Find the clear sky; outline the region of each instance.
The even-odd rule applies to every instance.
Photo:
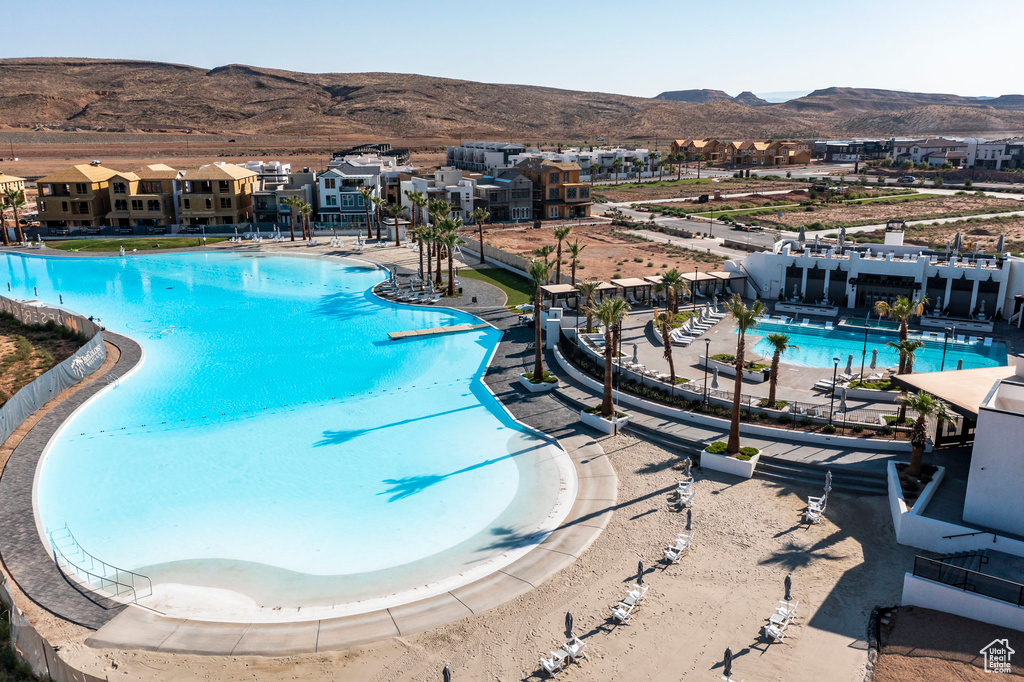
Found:
[[[292,0],[224,2],[220,0],[104,0],[100,3],[71,0],[0,0],[5,25],[0,32],[0,57],[84,57],[152,60],[188,64],[208,68],[233,63],[311,72],[401,72],[501,83],[516,83],[649,96],[668,90],[712,87],[729,93],[803,91],[835,85],[987,96],[1024,92],[1019,31],[1024,22],[1024,0],[862,0],[855,2],[784,0],[655,0],[511,2]]]

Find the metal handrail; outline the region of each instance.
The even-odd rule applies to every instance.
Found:
[[[980,534],[991,534],[993,537],[993,543],[996,542],[998,537],[997,534],[991,531],[976,531],[974,532],[964,533],[947,536],[942,536],[942,539],[949,539],[962,537],[973,536]]]
[[[66,524],[63,528],[51,531],[49,537],[55,563],[59,568],[69,568],[86,585],[94,591],[110,594],[117,598],[121,598],[123,594],[129,594],[132,602],[137,602],[139,598],[153,595],[152,580],[147,576],[111,565],[88,552],[81,547]],[[81,556],[81,564],[71,559],[58,544],[58,540],[69,540]],[[146,594],[139,595],[139,590],[143,588],[149,589]],[[57,537],[62,531],[64,536]],[[84,566],[87,560],[89,567]]]
[[[914,561],[913,575],[954,587],[979,594],[1024,608],[1024,584],[1019,583],[954,565],[935,559],[931,559],[917,555]],[[986,592],[978,592],[978,584],[1003,587],[1006,593],[1016,592],[1016,599],[1011,599],[990,590]],[[936,569],[934,577],[919,571],[919,563],[929,565]],[[959,576],[963,579],[953,583],[942,578],[945,571],[945,575]]]

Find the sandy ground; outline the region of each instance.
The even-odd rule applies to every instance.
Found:
[[[721,656],[728,645],[736,654],[734,677],[749,680],[821,680],[859,682],[863,680],[868,616],[875,605],[897,603],[904,571],[914,552],[895,545],[885,499],[834,494],[826,523],[809,527],[800,521],[805,495],[816,491],[698,472],[693,516],[696,538],[693,550],[678,566],[667,566],[658,560],[686,519],[669,497],[678,477],[676,456],[626,435],[601,441],[620,477],[619,503],[607,529],[579,560],[534,590],[496,609],[427,632],[330,654],[278,658],[171,656],[139,651],[94,650],[82,645],[80,636],[62,639],[61,657],[87,671],[114,680],[297,680],[301,679],[386,681],[439,679],[442,666],[449,665],[456,680],[538,680],[538,656],[563,643],[564,612],[573,611],[577,634],[587,642],[589,659],[573,667],[567,676],[574,680],[706,680],[719,678]],[[794,595],[801,603],[788,643],[768,645],[759,639],[759,628],[783,595],[782,581],[788,572],[794,577]],[[623,596],[636,573],[638,559],[646,562],[650,601],[640,609],[631,625],[615,627],[609,620],[611,606]]]
[[[761,181],[752,178],[746,179],[724,178],[716,181],[696,183],[685,183],[657,186],[653,184],[643,184],[638,187],[635,183],[616,186],[602,190],[596,188],[592,194],[606,199],[611,202],[630,202],[646,200],[671,199],[706,193],[713,194],[715,190],[726,190],[730,192],[765,191],[806,188],[804,183]],[[665,182],[676,179],[674,175],[670,177],[666,173]]]
[[[984,196],[930,195],[926,198],[900,202],[894,201],[860,204],[832,204],[825,206],[815,206],[813,212],[797,211],[782,212],[780,218],[774,215],[754,217],[763,226],[794,230],[802,226],[817,222],[825,223],[826,230],[833,221],[865,225],[882,224],[891,219],[919,220],[943,217],[949,214],[969,215],[973,213],[986,213],[1007,210],[1021,210],[1024,206],[1019,200]]]
[[[966,682],[980,682],[984,680],[1024,678],[1024,671],[1019,652],[1011,659],[1012,671],[1009,675],[996,675],[985,672],[981,649],[994,640],[1008,638],[1010,647],[1020,652],[1024,639],[1022,633],[936,611],[911,606],[900,608],[887,626],[882,626],[880,653],[874,669],[874,682],[906,682],[910,680],[954,680]]]
[[[692,272],[696,266],[702,271],[719,270],[725,259],[717,255],[690,250],[659,242],[650,242],[610,225],[574,226],[568,238],[569,243],[578,238],[585,247],[581,254],[582,269],[577,269],[577,280],[596,279],[607,281],[614,277],[641,277],[657,274],[674,267],[686,272]],[[552,228],[543,227],[539,229],[527,228],[485,231],[485,243],[526,258],[535,257],[534,251],[543,246],[556,244]],[[563,245],[563,274],[569,274],[567,246]]]

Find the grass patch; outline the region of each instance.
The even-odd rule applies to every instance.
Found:
[[[541,381],[535,381],[533,372],[524,373],[521,375],[533,384],[546,383],[558,383],[558,378],[545,370],[543,378]]]
[[[874,381],[866,381],[854,380],[849,383],[848,388],[860,388],[877,390],[888,391],[895,390],[890,380]]]
[[[758,453],[757,448],[749,447],[740,447],[740,452],[733,456],[738,459],[745,461],[749,461],[752,457]],[[708,453],[713,454],[726,454],[727,444],[722,441],[717,441],[712,443],[705,448]]]
[[[633,189],[651,187],[669,187],[700,184],[709,184],[715,182],[709,178],[683,178],[685,179],[637,183],[636,182],[605,185],[597,185],[593,187],[593,191],[604,191],[618,189]]]
[[[22,388],[71,355],[87,340],[84,336],[73,332],[51,320],[45,324],[23,325],[13,315],[2,313],[0,317],[0,339],[14,345],[0,355],[0,404],[4,403]]]
[[[723,363],[723,364],[734,365],[735,361],[735,356],[730,354],[722,353],[711,355],[711,359]],[[744,368],[752,371],[759,372],[770,367],[771,366],[751,361],[745,363]]]
[[[501,289],[508,298],[506,306],[511,307],[519,305],[532,303],[535,291],[530,281],[521,276],[501,268],[486,269],[478,270],[464,268],[459,271],[459,277],[471,279],[488,283]]]
[[[76,252],[116,252],[123,246],[127,252],[136,249],[141,250],[190,248],[204,245],[200,237],[160,237],[142,238],[81,239],[46,242],[48,247],[65,251]],[[206,245],[227,241],[228,237],[207,237]]]

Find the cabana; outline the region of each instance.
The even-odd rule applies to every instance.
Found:
[[[703,297],[708,298],[714,294],[716,286],[720,279],[707,272],[681,273],[681,278],[688,283],[693,293],[698,297]]]
[[[612,279],[611,284],[621,290],[620,296],[631,303],[648,305],[650,300],[653,284],[643,279],[635,278],[625,278],[623,279]]]
[[[541,287],[542,307],[550,308],[557,307],[567,307],[571,309],[575,309],[578,293],[575,287],[569,284],[549,284]]]
[[[720,297],[728,297],[734,294],[742,295],[745,283],[746,276],[739,272],[714,271],[715,272],[706,273],[714,277],[718,280],[715,284],[713,293],[717,293]]]
[[[619,288],[612,284],[601,281],[598,285],[595,295],[595,302],[600,302],[607,298],[613,297],[619,293]]]

